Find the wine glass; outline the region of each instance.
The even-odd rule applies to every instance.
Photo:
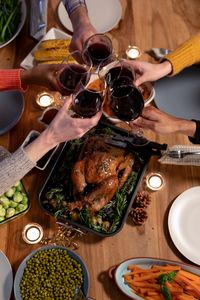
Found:
[[[90,83],[86,86],[80,84],[76,91],[73,95],[72,105],[72,109],[75,114],[80,117],[87,118],[89,118],[93,116],[98,112],[101,110],[104,101],[105,89],[103,84],[96,85],[91,83]]]
[[[69,55],[62,61],[63,67],[60,71],[57,72],[57,77],[56,75],[58,85],[62,95],[67,95],[67,96],[73,93],[76,89],[79,84],[86,85],[89,81],[91,73],[92,66],[92,62],[89,58],[88,61],[87,65],[83,65],[78,63],[75,59],[76,57],[80,57],[81,54],[80,51],[74,51]]]
[[[89,39],[88,38],[84,44],[83,48],[82,57],[86,64],[88,64],[88,61],[91,60],[93,64],[93,66],[97,68],[100,64],[103,65],[107,64],[110,60],[112,58],[113,50],[112,42],[110,38],[104,34],[94,34],[96,35],[92,35]]]
[[[109,102],[110,106],[114,113],[120,120],[128,122],[138,118],[142,111],[144,107],[144,100],[142,95],[139,90],[133,83],[132,79],[129,77],[124,76],[120,76],[120,77],[113,81],[113,82],[109,89],[110,89],[109,96]]]
[[[111,87],[114,81],[120,77],[125,77],[130,78],[130,79],[133,83],[135,79],[135,72],[131,65],[125,62],[125,60],[113,56],[112,59],[112,60],[109,64],[101,66],[101,64],[98,71],[98,75],[100,79],[105,81],[106,87],[109,88]]]

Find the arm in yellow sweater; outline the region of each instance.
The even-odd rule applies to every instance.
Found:
[[[164,57],[171,63],[172,67],[172,71],[169,76],[173,76],[178,73],[185,68],[195,63],[200,62],[200,33],[192,37],[182,44],[172,52]]]

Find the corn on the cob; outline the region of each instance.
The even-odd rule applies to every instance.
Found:
[[[56,49],[51,49],[47,50],[43,49],[39,49],[34,52],[34,54],[33,54],[36,61],[40,61],[61,60],[61,61],[65,59],[69,54],[69,50],[68,49],[58,48]]]
[[[61,64],[62,62],[62,60],[53,60],[51,61],[40,61],[37,63],[42,64]]]
[[[40,47],[40,48],[44,49],[59,48],[67,48],[69,45],[71,41],[71,39],[53,39],[51,40],[45,40],[41,42]]]

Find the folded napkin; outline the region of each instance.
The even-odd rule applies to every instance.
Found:
[[[36,39],[39,40],[46,34],[47,24],[47,14],[48,0],[35,0],[30,2],[31,7],[30,12],[30,35]]]
[[[187,145],[175,145],[173,146],[166,150],[168,151],[163,152],[161,157],[158,161],[163,164],[185,165],[187,165],[200,166],[200,155],[198,154],[193,154],[186,156],[182,158],[174,158],[169,156],[169,153],[170,151],[179,150],[186,152],[190,152],[199,151],[200,153],[200,144],[199,146]]]

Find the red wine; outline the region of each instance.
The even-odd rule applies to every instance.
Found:
[[[106,45],[100,42],[95,42],[88,47],[86,55],[86,60],[88,55],[90,59],[91,59],[94,66],[96,66],[100,64],[101,62],[105,61],[105,64],[110,57],[112,53],[112,49],[110,48]]]
[[[46,123],[44,124],[49,125],[56,115],[58,111],[58,109],[52,108],[48,110],[44,113],[44,114],[41,120],[41,122]]]
[[[132,72],[132,71],[125,67],[122,67],[119,66],[115,67],[109,70],[107,74],[105,75],[105,79],[108,86],[110,86],[114,81],[115,80],[121,77],[126,77],[132,80],[132,81],[134,80],[134,76]]]
[[[100,111],[103,100],[102,95],[94,90],[90,89],[92,90],[84,90],[79,93],[74,100],[74,102],[73,109],[75,113],[83,117],[91,117],[95,115],[98,111]]]
[[[125,85],[121,85],[114,88],[112,93],[110,96],[110,104],[111,108],[115,114],[118,118],[124,121],[130,121],[136,119],[141,113],[144,106],[144,101],[142,96],[138,89],[132,86]]]
[[[75,89],[80,82],[84,85],[88,82],[89,78],[87,70],[82,66],[77,64],[68,64],[60,73],[59,75],[58,82],[59,85],[62,90],[62,93],[66,95],[70,95]]]

